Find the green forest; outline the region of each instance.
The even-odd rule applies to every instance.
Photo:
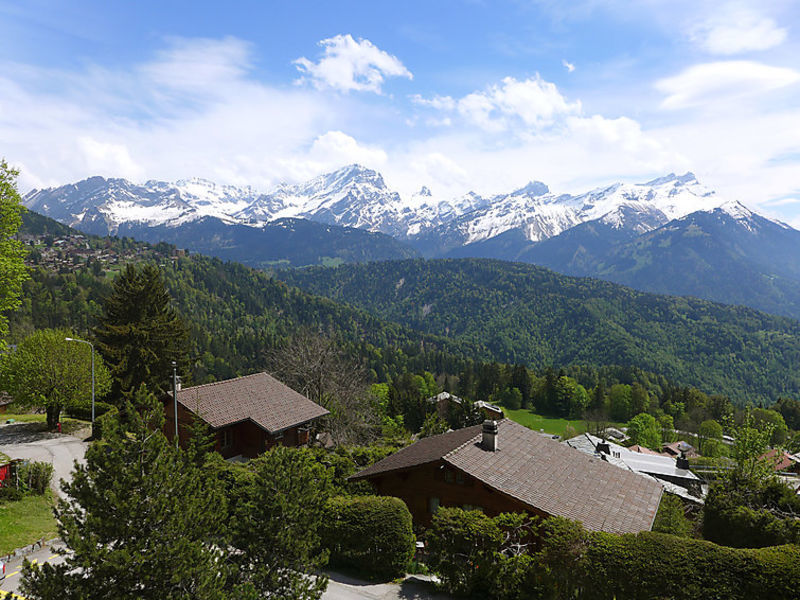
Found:
[[[773,403],[780,395],[796,395],[800,387],[800,335],[800,322],[750,309],[691,298],[656,295],[597,280],[564,276],[532,265],[481,259],[412,260],[275,272],[275,276],[302,289],[366,311],[379,318],[479,348],[483,357],[502,362],[525,364],[534,369],[575,365],[595,366],[620,365],[657,373],[680,385],[697,387],[708,393],[726,394],[739,403]]]

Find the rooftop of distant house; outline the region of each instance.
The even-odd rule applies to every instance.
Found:
[[[327,410],[264,372],[233,379],[180,389],[177,394],[178,403],[199,416],[212,427],[216,429],[244,421],[250,420],[267,432],[274,434],[329,414]]]

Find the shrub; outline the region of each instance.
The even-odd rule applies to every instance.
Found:
[[[709,492],[703,511],[703,538],[725,546],[756,548],[791,543],[800,543],[800,522],[792,518],[784,518],[775,514],[766,508],[753,508],[743,505],[737,494],[727,491],[719,485],[714,485]],[[769,498],[783,510],[793,510],[792,501],[786,501],[781,498]]]
[[[117,417],[119,413],[118,409],[112,406],[111,409],[106,412],[101,416],[96,418],[92,434],[95,439],[99,440],[103,438],[103,430],[107,425],[110,420]]]
[[[91,421],[91,402],[85,402],[78,405],[71,406],[65,410],[67,416],[78,419],[89,421]],[[113,405],[103,402],[95,402],[95,417],[96,419],[115,408]]]
[[[677,496],[671,494],[665,493],[662,497],[653,527],[653,531],[683,537],[689,537],[693,527],[692,521],[687,518],[683,501]]]
[[[371,577],[391,579],[405,574],[415,551],[415,539],[412,528],[412,517],[403,501],[393,497],[363,496],[349,497],[339,496],[331,499],[327,503],[322,535],[323,545],[330,550],[330,564],[337,566],[355,568]]]
[[[466,511],[456,508],[440,508],[434,516],[426,537],[429,566],[439,575],[443,585],[450,593],[465,595],[473,594],[486,596],[492,587],[496,569],[496,555],[500,548],[502,540],[502,531],[494,520],[478,511]]]
[[[21,488],[23,486],[32,493],[39,495],[43,495],[50,486],[54,471],[53,464],[45,462],[28,462],[20,465],[18,469],[18,476]]]
[[[17,501],[23,498],[23,491],[15,487],[9,485],[5,485],[2,487],[0,487],[0,501]]]
[[[761,598],[768,589],[771,600],[795,599],[800,576],[800,548],[791,545],[757,549],[738,549],[721,546],[705,541],[677,537],[659,533],[645,532],[638,534],[615,535],[604,533],[589,534],[586,554],[586,566],[583,572],[583,598],[595,600],[631,600],[643,598],[669,598],[675,600],[702,598],[723,599]]]

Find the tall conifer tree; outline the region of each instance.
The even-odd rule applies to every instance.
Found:
[[[194,461],[192,456],[172,446],[160,430],[163,423],[163,410],[159,401],[142,386],[124,406],[126,432],[115,418],[104,424],[104,440],[88,447],[85,465],[76,464],[72,482],[62,485],[68,499],[59,501],[55,511],[60,537],[66,545],[62,564],[25,565],[22,589],[26,597],[37,600],[152,599],[215,599],[227,597],[223,591],[227,581],[225,562],[224,526],[227,516],[226,499],[216,479],[205,475],[203,467]]]
[[[176,360],[179,364],[185,359],[188,339],[187,327],[172,306],[170,296],[166,289],[159,268],[149,263],[138,267],[129,263],[115,281],[112,294],[106,300],[100,322],[94,332],[98,342],[98,348],[105,358],[116,381],[111,393],[116,397],[136,389],[143,383],[156,394],[162,394],[170,390],[171,362]]]

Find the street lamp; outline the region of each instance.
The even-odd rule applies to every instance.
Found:
[[[94,437],[95,409],[95,372],[94,349],[93,344],[89,341],[67,337],[64,341],[82,343],[89,345],[91,350],[92,387],[92,399],[91,412],[92,434]]]
[[[173,392],[174,410],[175,432],[175,442],[177,448],[179,445],[178,414],[177,393],[177,366],[176,361],[172,361],[171,363],[173,371]]]

